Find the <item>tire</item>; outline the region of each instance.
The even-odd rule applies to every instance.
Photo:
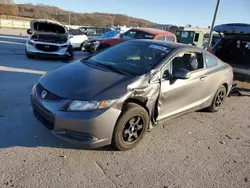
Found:
[[[211,112],[215,112],[219,111],[220,108],[226,97],[226,93],[227,93],[225,86],[222,85],[218,90],[215,95],[213,100],[211,106],[210,106],[206,109]]]
[[[128,103],[119,118],[114,129],[112,140],[112,146],[118,150],[123,151],[129,150],[133,148],[141,141],[148,129],[149,123],[149,116],[147,112],[144,108],[139,105],[132,103]]]
[[[73,60],[74,59],[74,55],[73,48],[72,46],[69,46],[64,58],[64,62],[69,62]],[[68,52],[70,55],[67,55]]]
[[[104,44],[100,44],[96,51],[100,51],[105,49],[111,46]]]
[[[33,59],[36,58],[32,55],[28,54],[26,50],[25,51],[26,57],[29,59]]]
[[[84,41],[80,46],[80,51],[82,51],[87,50],[82,46],[84,46],[86,41]],[[84,48],[84,49],[83,50],[83,48]]]
[[[88,45],[86,51],[91,54],[95,53],[96,50],[94,44],[90,44],[92,45]]]

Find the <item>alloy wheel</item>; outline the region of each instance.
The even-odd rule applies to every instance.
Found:
[[[222,103],[224,99],[225,95],[224,91],[220,91],[217,96],[216,98],[215,105],[217,107],[219,107]]]
[[[135,116],[129,120],[125,125],[124,129],[123,130],[123,139],[126,143],[127,142],[131,143],[137,140],[141,135],[143,131],[144,124],[143,119],[139,116]]]

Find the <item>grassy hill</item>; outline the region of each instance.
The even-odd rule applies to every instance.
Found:
[[[57,7],[44,5],[21,4],[10,5],[6,4],[0,4],[0,15],[4,15],[8,18],[9,16],[16,17],[23,17],[28,19],[33,18],[39,18],[55,20],[65,24],[78,25],[87,25],[105,27],[111,26],[112,24],[116,25],[137,26],[141,27],[146,26],[150,27],[153,23],[149,21],[142,19],[135,18],[120,14],[97,13],[78,13],[66,11],[61,9]]]

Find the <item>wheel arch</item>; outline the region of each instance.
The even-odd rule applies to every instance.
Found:
[[[123,111],[127,104],[130,103],[134,103],[143,107],[147,112],[150,117],[150,115],[149,110],[147,106],[146,107],[147,101],[147,99],[143,98],[130,98],[126,99],[123,103],[122,107],[122,111]]]

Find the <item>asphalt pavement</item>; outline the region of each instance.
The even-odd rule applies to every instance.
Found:
[[[46,60],[28,60],[24,53],[25,37],[16,35],[6,35],[0,34],[0,168],[0,187],[23,187],[27,188],[42,187],[103,187],[107,188],[118,187],[143,187],[170,188],[175,187],[188,188],[215,187],[221,188],[250,187],[250,117],[249,113],[250,105],[250,87],[244,89],[244,94],[240,97],[236,96],[227,98],[223,107],[218,113],[196,112],[185,115],[157,127],[147,134],[144,140],[135,149],[124,152],[117,152],[109,146],[93,150],[85,150],[66,143],[54,137],[33,116],[29,99],[29,95],[32,87],[43,74],[66,64],[62,61]],[[76,52],[75,61],[87,55],[82,52]]]

